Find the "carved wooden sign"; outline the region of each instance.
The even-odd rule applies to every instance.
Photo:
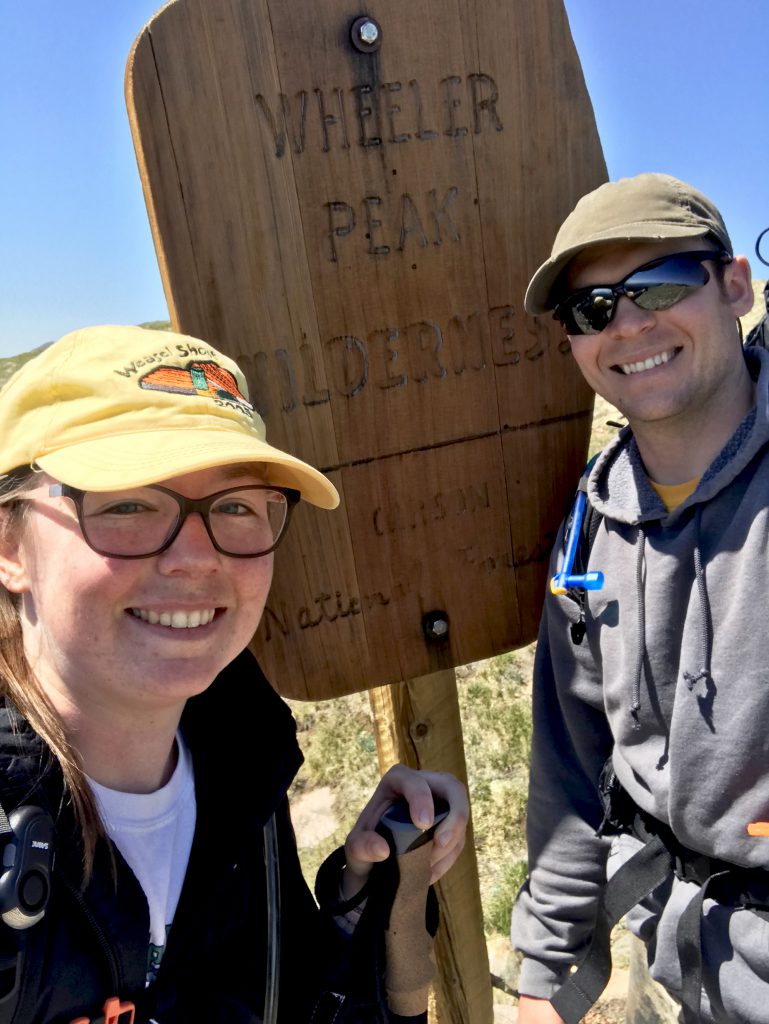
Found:
[[[315,699],[415,677],[511,649],[535,637],[548,550],[584,460],[593,402],[554,323],[529,319],[521,310],[525,285],[577,197],[606,178],[592,112],[561,0],[477,0],[454,5],[443,0],[374,0],[363,10],[338,0],[174,0],[141,32],[127,64],[127,98],[139,165],[174,327],[228,351],[244,369],[270,439],[328,472],[342,494],[342,509],[329,513],[301,507],[276,558],[275,582],[255,647],[266,672],[285,695]]]

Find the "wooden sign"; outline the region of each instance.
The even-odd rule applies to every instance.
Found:
[[[268,675],[286,696],[316,699],[428,674],[520,646],[535,638],[549,547],[585,460],[593,400],[555,323],[530,319],[521,311],[524,287],[577,198],[607,177],[590,106],[561,0],[373,0],[363,9],[338,0],[173,0],[141,32],[127,65],[127,98],[138,159],[174,328],[211,341],[243,366],[270,439],[327,472],[342,493],[342,508],[332,513],[301,507],[276,558],[275,583],[254,648]]]

